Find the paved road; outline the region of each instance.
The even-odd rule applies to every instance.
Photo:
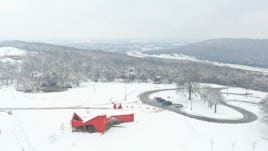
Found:
[[[149,98],[150,95],[157,92],[166,91],[175,90],[177,89],[161,89],[159,90],[154,90],[145,92],[139,95],[140,100],[144,103],[154,106],[164,108],[164,109],[172,111],[185,116],[199,120],[210,122],[219,123],[228,123],[232,124],[239,123],[247,123],[255,121],[257,118],[257,116],[253,113],[242,108],[228,104],[225,102],[220,103],[241,113],[244,116],[240,119],[220,119],[203,116],[198,115],[194,115],[183,111],[181,109],[171,105],[172,106],[163,106],[157,102]]]
[[[256,102],[244,101],[232,100],[229,100],[225,102],[232,102],[245,103],[256,105],[258,105],[260,104]]]

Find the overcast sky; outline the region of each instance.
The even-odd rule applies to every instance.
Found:
[[[0,0],[0,39],[3,40],[20,39],[18,40],[57,39],[204,39],[229,37],[238,38],[268,38],[268,0]]]

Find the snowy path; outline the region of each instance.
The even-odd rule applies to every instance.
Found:
[[[52,110],[67,109],[111,109],[111,106],[110,108],[108,107],[89,107],[71,106],[69,107],[12,107],[4,108],[0,108],[0,113],[1,111],[6,112],[8,110]]]
[[[149,96],[154,93],[164,91],[166,91],[177,90],[173,88],[174,89],[163,89],[157,90],[147,91],[139,95],[141,101],[147,104],[166,109],[177,113],[185,116],[199,120],[210,122],[219,123],[247,123],[255,121],[257,118],[257,116],[253,113],[242,108],[225,103],[227,102],[222,102],[221,104],[233,109],[239,112],[243,115],[243,117],[239,119],[220,119],[203,116],[198,115],[194,115],[181,110],[182,109],[177,108],[174,106],[162,106],[158,103],[150,99]]]

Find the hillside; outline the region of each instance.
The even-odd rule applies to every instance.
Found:
[[[268,82],[268,75],[264,75],[261,73],[226,67],[222,67],[206,63],[195,62],[186,60],[173,60],[154,58],[137,58],[128,56],[124,54],[119,54],[110,52],[96,51],[90,51],[69,47],[40,43],[32,43],[17,41],[8,41],[10,42],[0,45],[3,47],[12,47],[21,49],[28,51],[27,55],[22,57],[22,63],[18,64],[0,63],[0,82],[4,84],[12,84],[17,81],[18,89],[31,92],[45,91],[49,88],[52,92],[57,88],[58,91],[79,84],[84,81],[109,82],[117,81],[136,82],[143,82],[166,83],[187,81],[228,85],[233,86],[237,86],[259,90],[268,91],[268,87],[266,83]]]
[[[69,51],[80,50],[82,49],[78,49],[71,47],[70,47],[59,45],[50,44],[46,43],[36,42],[28,42],[16,40],[12,40],[10,41],[0,41],[0,47],[14,47],[20,49],[22,49],[26,51]]]
[[[150,54],[174,54],[172,53],[182,54],[186,55],[193,56],[199,59],[219,62],[245,65],[261,67],[268,67],[268,40],[264,39],[212,39],[204,41],[182,46],[175,49],[163,50],[149,51],[143,52]]]

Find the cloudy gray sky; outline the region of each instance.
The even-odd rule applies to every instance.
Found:
[[[0,0],[0,40],[13,39],[27,40],[44,39],[138,39],[201,39],[230,37],[253,38],[268,38],[268,0]]]

